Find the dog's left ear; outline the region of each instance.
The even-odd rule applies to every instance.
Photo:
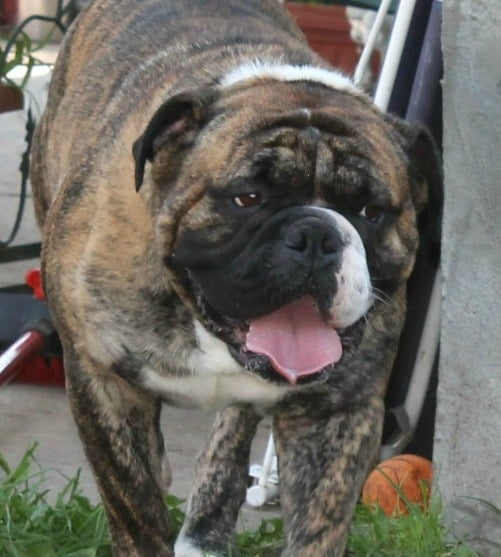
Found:
[[[437,146],[431,134],[423,125],[413,122],[408,122],[389,115],[388,119],[398,132],[402,146],[408,158],[408,174],[412,197],[419,219],[421,231],[427,233],[438,243],[440,242],[440,233],[443,199],[443,183],[442,160]]]
[[[135,162],[135,181],[136,191],[139,191],[143,181],[146,161],[152,161],[159,150],[168,144],[176,143],[180,146],[186,146],[192,142],[195,135],[209,118],[211,108],[217,96],[215,89],[207,88],[202,88],[193,91],[185,92],[175,95],[159,107],[150,121],[143,134],[135,142],[132,149]]]

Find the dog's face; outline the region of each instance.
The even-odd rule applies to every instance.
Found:
[[[390,295],[409,277],[418,243],[416,215],[426,201],[426,179],[411,154],[418,142],[427,143],[427,137],[385,117],[362,95],[336,90],[319,83],[257,80],[224,88],[198,91],[171,99],[161,107],[135,146],[137,186],[141,185],[147,158],[152,162],[149,177],[159,250],[179,296],[194,310],[206,329],[226,342],[233,357],[245,368],[274,381],[304,382],[329,373],[362,334],[375,299]]]

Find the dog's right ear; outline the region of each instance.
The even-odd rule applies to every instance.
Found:
[[[192,142],[195,135],[210,117],[210,110],[217,96],[216,90],[211,88],[204,88],[193,91],[180,93],[171,98],[158,108],[142,135],[134,142],[132,150],[135,161],[135,181],[136,191],[139,191],[143,181],[146,161],[152,161],[159,149],[172,142],[176,142],[181,146],[187,146]]]

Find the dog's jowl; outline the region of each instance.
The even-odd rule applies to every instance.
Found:
[[[85,450],[94,472],[107,513],[115,557],[195,557],[205,555],[234,555],[233,527],[246,490],[249,447],[258,421],[271,413],[279,463],[281,502],[285,523],[284,557],[343,556],[347,530],[364,477],[376,458],[380,441],[384,394],[405,313],[405,283],[411,271],[418,242],[416,215],[423,209],[438,163],[428,133],[381,113],[360,90],[311,51],[292,20],[274,0],[94,0],[66,35],[53,75],[47,107],[37,129],[32,162],[32,180],[38,220],[43,230],[43,274],[46,293],[63,346],[68,395]],[[185,523],[176,541],[163,501],[169,473],[159,421],[162,403],[218,408],[219,412],[210,438],[199,458]]]

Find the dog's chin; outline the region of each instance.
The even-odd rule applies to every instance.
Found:
[[[203,326],[226,344],[231,355],[243,368],[270,382],[278,384],[288,384],[287,379],[277,372],[268,356],[250,350],[245,346],[250,326],[250,320],[238,320],[221,315],[209,305],[202,292],[198,290],[195,298]],[[336,329],[342,345],[342,358],[334,364],[330,364],[313,373],[300,377],[298,383],[304,385],[326,381],[334,374],[335,370],[350,353],[358,347],[362,338],[367,316],[363,316],[354,323],[346,328]]]

